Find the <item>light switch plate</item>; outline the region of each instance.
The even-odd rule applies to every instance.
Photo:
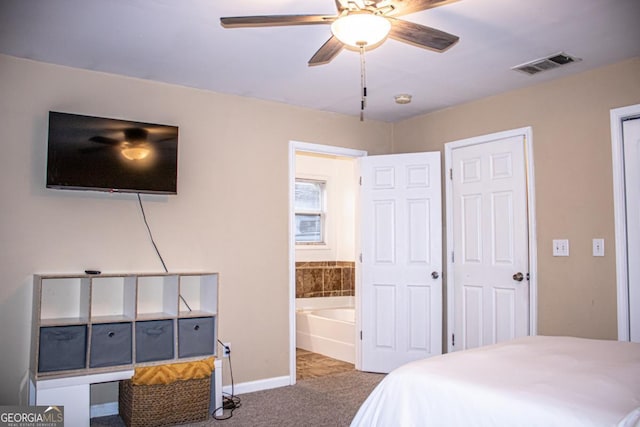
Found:
[[[594,257],[603,257],[604,255],[604,239],[602,238],[594,238],[592,242],[593,242],[593,247],[592,252]]]
[[[569,256],[569,240],[567,239],[554,239],[553,242],[553,256]]]

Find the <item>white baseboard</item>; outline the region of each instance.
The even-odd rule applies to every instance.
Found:
[[[281,376],[272,378],[235,384],[233,392],[236,395],[248,393],[291,385],[290,378],[289,376]],[[232,391],[231,385],[223,386],[223,393],[230,395]]]
[[[118,415],[118,402],[110,402],[108,403],[91,405],[90,410],[90,418],[93,418],[114,415]]]

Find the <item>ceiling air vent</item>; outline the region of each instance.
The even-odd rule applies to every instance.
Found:
[[[543,71],[554,69],[567,64],[581,61],[580,58],[573,57],[561,51],[560,53],[554,54],[548,57],[532,61],[513,67],[511,69],[525,73],[529,75],[533,75]]]

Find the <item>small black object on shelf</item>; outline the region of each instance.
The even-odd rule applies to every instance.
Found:
[[[101,274],[101,271],[97,270],[85,270],[85,273],[89,275],[97,275]]]

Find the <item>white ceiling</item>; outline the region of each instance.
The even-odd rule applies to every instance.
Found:
[[[345,50],[327,65],[308,67],[306,62],[330,36],[330,25],[224,29],[218,21],[223,16],[287,14],[335,14],[335,0],[0,0],[0,52],[18,57],[257,98],[356,116],[360,114],[360,63],[358,53]],[[640,0],[461,0],[452,4],[404,16],[403,19],[436,28],[460,36],[460,42],[444,53],[437,53],[390,39],[365,55],[368,94],[364,120],[397,121],[476,99],[558,78],[640,55]],[[511,70],[514,66],[561,51],[579,57],[582,61],[532,76]],[[394,104],[394,94],[411,93],[414,101],[407,105]]]

